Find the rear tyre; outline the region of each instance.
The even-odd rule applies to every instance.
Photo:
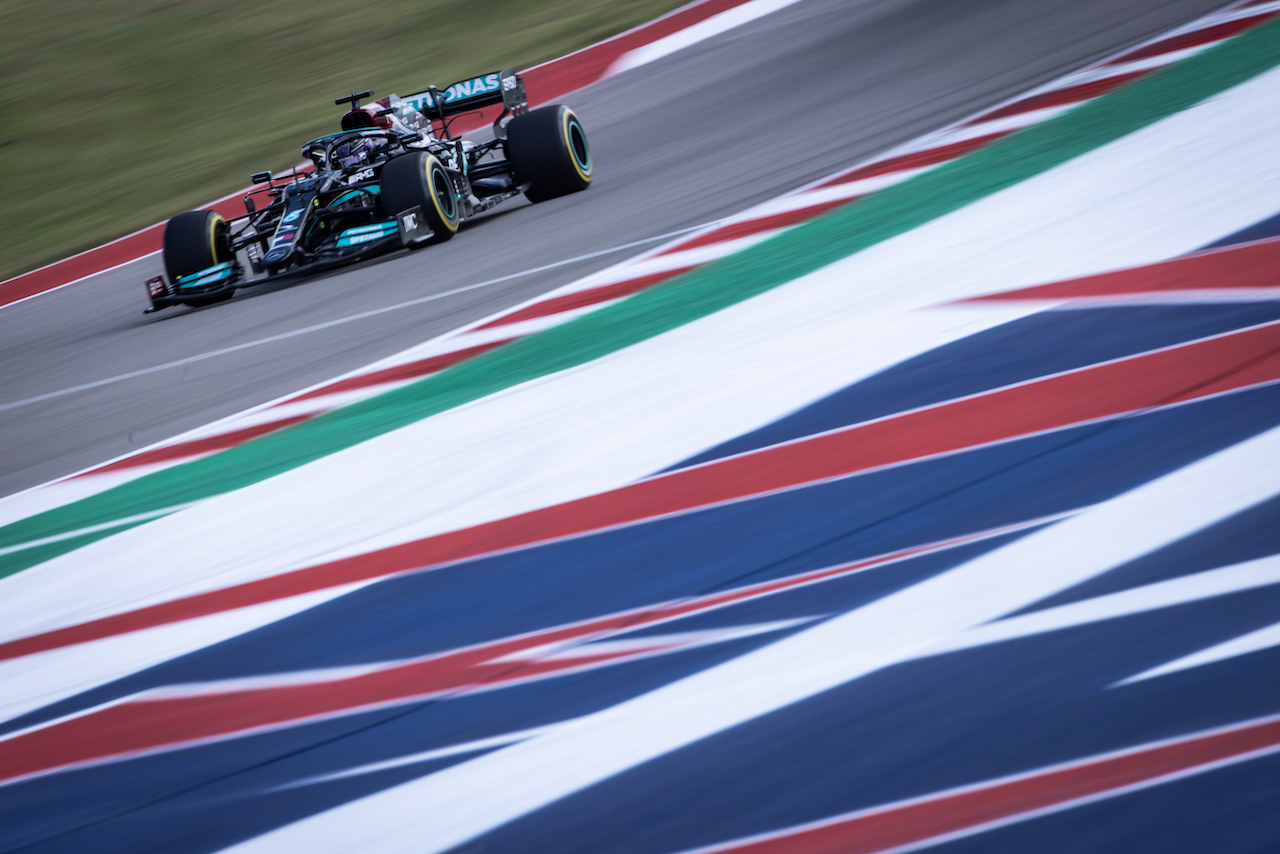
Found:
[[[228,226],[221,216],[211,211],[192,211],[175,216],[166,225],[163,237],[163,261],[169,280],[176,285],[179,279],[219,263],[232,260],[232,253],[228,244]],[[233,291],[229,290],[205,297],[194,297],[183,302],[187,305],[197,307],[224,301],[232,297]]]
[[[518,182],[531,184],[525,194],[530,201],[535,203],[586,189],[592,181],[593,165],[585,133],[575,113],[565,105],[550,105],[516,117],[507,125],[506,152]]]
[[[435,235],[435,241],[446,241],[456,233],[460,223],[460,209],[449,174],[439,159],[430,153],[419,151],[402,155],[391,160],[383,167],[380,178],[381,194],[384,207],[390,215],[395,216],[416,206]]]

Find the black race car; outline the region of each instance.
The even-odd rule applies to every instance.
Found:
[[[147,281],[152,311],[176,304],[203,306],[229,299],[237,288],[298,274],[316,272],[400,248],[450,239],[464,220],[522,192],[533,203],[585,189],[592,181],[592,162],[585,133],[574,111],[560,104],[529,111],[522,78],[508,69],[402,99],[394,95],[365,107],[360,103],[374,92],[355,93],[334,103],[350,105],[338,132],[308,142],[301,150],[313,167],[278,180],[269,171],[252,176],[253,183],[267,185],[244,196],[246,214],[227,220],[213,211],[194,211],[176,216],[166,224],[162,245],[166,276]],[[456,115],[499,103],[505,108],[493,125],[494,139],[481,144],[452,135],[448,125]],[[265,206],[258,208],[254,197],[265,197]]]

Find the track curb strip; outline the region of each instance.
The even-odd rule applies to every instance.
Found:
[[[1280,64],[1280,23],[1271,23],[1048,121],[1023,130],[957,160],[836,210],[737,253],[562,325],[525,337],[405,386],[199,460],[156,472],[86,499],[33,516],[0,529],[0,547],[8,547],[199,500],[246,486],[428,417],[506,389],[590,362],[743,301],[993,194],[1180,111]],[[39,548],[40,560],[19,550],[0,559],[0,574],[14,573],[51,557],[55,544]],[[70,552],[81,541],[61,540]]]
[[[905,180],[1021,128],[1039,122],[1237,34],[1238,29],[1224,35],[1221,23],[1253,26],[1280,13],[1280,1],[1234,5],[1142,43],[883,154],[726,219],[691,229],[697,233],[667,242],[652,251],[351,372],[52,482],[161,463],[172,464],[241,444],[244,434],[260,435],[372,395],[426,375],[476,352],[567,320],[714,260],[850,201]],[[1156,52],[1161,45],[1173,49],[1163,53]],[[1189,48],[1184,43],[1188,38],[1197,42]],[[503,330],[496,338],[490,330]]]

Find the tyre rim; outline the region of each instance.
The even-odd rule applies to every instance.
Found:
[[[585,177],[589,174],[591,166],[589,150],[586,140],[584,131],[575,119],[570,119],[567,124],[567,133],[570,151],[581,173]]]
[[[432,192],[440,204],[441,212],[447,220],[452,221],[456,218],[456,201],[453,194],[452,185],[448,177],[440,166],[434,164],[431,173]]]

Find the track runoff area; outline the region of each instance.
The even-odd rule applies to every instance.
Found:
[[[1280,185],[1274,156],[1280,113],[1280,3],[1240,3],[902,148],[387,361],[137,455],[9,499],[0,535],[3,827],[5,846],[30,850],[849,852],[911,851],[1257,851],[1280,845],[1280,659],[1280,288]]]

